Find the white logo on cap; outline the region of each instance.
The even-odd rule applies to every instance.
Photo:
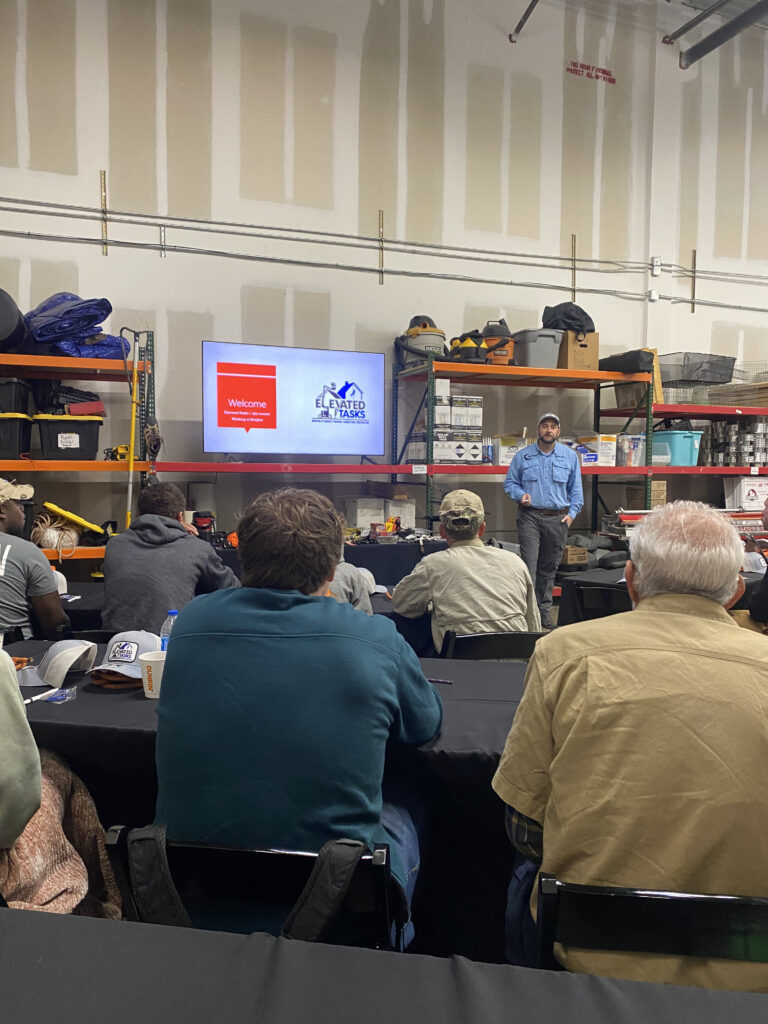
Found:
[[[130,663],[135,661],[138,653],[138,644],[134,642],[122,641],[113,643],[109,656],[108,661],[125,662]]]

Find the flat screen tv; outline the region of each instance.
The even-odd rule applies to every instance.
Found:
[[[205,453],[226,453],[354,455],[384,455],[384,354],[374,353],[203,341],[203,446]]]

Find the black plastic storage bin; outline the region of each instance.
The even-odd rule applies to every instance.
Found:
[[[0,417],[0,459],[7,460],[17,460],[21,454],[28,454],[30,449],[32,422],[32,418],[26,414],[15,412],[1,412]]]
[[[0,413],[21,413],[31,416],[35,411],[35,404],[30,385],[26,381],[16,378],[0,378]]]
[[[99,430],[103,422],[102,416],[79,416],[44,414],[38,414],[33,419],[39,426],[42,455],[43,460],[95,460],[98,450]]]

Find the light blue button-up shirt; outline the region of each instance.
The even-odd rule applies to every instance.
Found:
[[[504,482],[504,490],[514,500],[519,502],[525,492],[531,495],[531,507],[546,509],[568,508],[568,514],[574,519],[583,506],[583,493],[580,467],[578,457],[573,450],[557,442],[550,453],[542,452],[537,444],[528,445],[515,454]]]

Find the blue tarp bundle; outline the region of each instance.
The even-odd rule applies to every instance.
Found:
[[[100,326],[113,310],[110,302],[106,298],[83,299],[76,295],[62,292],[52,295],[23,317],[33,343],[69,356],[92,358],[121,358],[129,353],[131,344],[125,339],[101,333]]]

